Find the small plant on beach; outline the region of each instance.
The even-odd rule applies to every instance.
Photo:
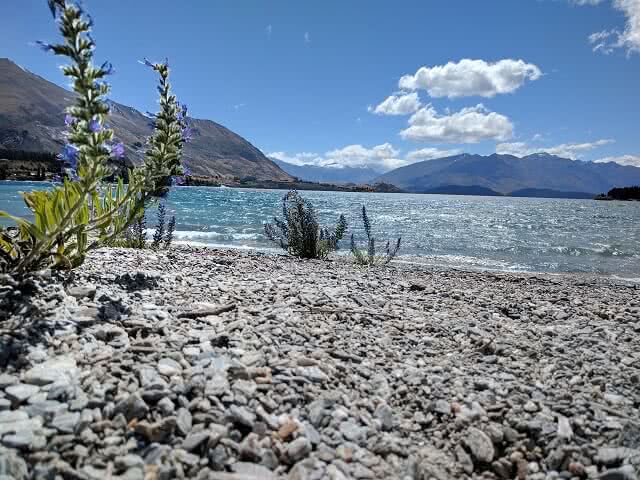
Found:
[[[168,224],[166,221],[166,208],[163,202],[158,205],[157,217],[157,221],[154,232],[151,247],[153,249],[167,248],[170,246],[173,239],[173,235],[175,228],[175,215],[170,218]]]
[[[389,239],[386,244],[384,255],[376,255],[376,249],[375,240],[372,234],[371,227],[371,223],[367,214],[365,206],[363,204],[361,215],[367,240],[367,249],[359,249],[356,244],[354,234],[351,235],[351,252],[357,264],[371,266],[381,264],[388,264],[396,255],[400,248],[402,238],[398,238],[394,245],[391,245]]]
[[[167,226],[166,232],[164,237],[163,240],[164,247],[165,249],[170,247],[173,240],[176,222],[176,220],[175,216],[171,216],[171,217]]]
[[[129,171],[127,187],[120,178],[115,185],[101,186],[102,180],[110,175],[109,160],[124,157],[124,145],[115,141],[113,132],[105,123],[110,108],[105,98],[110,88],[104,80],[112,71],[111,65],[106,62],[97,68],[92,62],[95,44],[90,34],[92,22],[79,6],[65,0],[48,0],[49,6],[62,34],[63,42],[59,44],[39,43],[43,50],[69,58],[70,64],[63,67],[63,72],[71,81],[76,97],[76,103],[67,109],[65,120],[68,130],[67,142],[60,156],[67,167],[63,182],[46,191],[34,191],[23,194],[24,200],[34,217],[34,221],[0,212],[0,216],[12,219],[18,226],[17,233],[4,229],[0,233],[0,270],[20,273],[45,267],[72,268],[82,263],[89,249],[111,244],[120,237],[138,220],[145,205],[152,197],[166,194],[168,179],[184,175],[179,162],[182,144],[190,134],[186,121],[186,107],[181,107],[170,92],[168,63],[153,64],[145,60],[160,76],[160,98],[161,110],[155,120],[155,127],[145,158],[144,166]]]
[[[309,201],[302,198],[297,191],[293,190],[284,195],[282,203],[283,219],[274,218],[274,224],[265,224],[265,234],[268,239],[277,244],[291,255],[301,258],[314,259],[325,259],[333,251],[338,250],[338,243],[343,237],[347,228],[347,223],[344,215],[340,215],[337,223],[333,231],[320,227],[313,206]]]

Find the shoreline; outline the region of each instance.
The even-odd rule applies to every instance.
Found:
[[[640,282],[640,272],[631,277],[625,277],[615,273],[604,273],[573,271],[561,272],[539,271],[519,269],[507,269],[475,267],[460,265],[414,260],[410,258],[423,259],[428,259],[433,257],[428,255],[406,254],[399,254],[392,260],[391,265],[407,265],[421,267],[426,269],[449,270],[458,271],[464,273],[518,274],[537,276],[553,276],[568,277],[576,279],[602,279],[625,282],[633,285]],[[184,240],[174,240],[171,244],[187,247],[205,248],[215,250],[235,250],[260,253],[265,255],[288,256],[283,250],[277,247],[260,247],[244,245],[222,244],[215,244],[203,242]],[[333,253],[330,260],[340,260],[358,267],[352,260],[349,250],[343,249]]]
[[[436,479],[524,478],[542,480],[564,478],[631,478],[640,467],[640,336],[640,303],[637,288],[594,277],[580,281],[570,275],[474,272],[401,264],[365,269],[343,260],[317,261],[246,251],[177,246],[166,250],[101,249],[91,253],[83,265],[70,273],[40,272],[21,280],[0,276],[0,468],[18,480],[33,476],[96,479],[190,478],[228,480],[332,478],[337,479]]]

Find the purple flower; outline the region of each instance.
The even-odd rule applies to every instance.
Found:
[[[101,70],[103,70],[105,75],[112,75],[115,71],[112,64],[110,62],[106,61],[101,65]]]
[[[75,122],[76,121],[74,117],[71,115],[67,113],[65,116],[64,121],[66,126],[68,127],[72,126]]]
[[[125,150],[124,146],[122,143],[118,143],[111,146],[111,153],[112,157],[118,159],[123,157],[124,156]]]
[[[181,132],[183,140],[183,141],[187,142],[193,138],[193,131],[190,127],[186,126],[188,127],[184,127]]]
[[[90,131],[95,133],[96,132],[100,131],[101,129],[102,128],[98,119],[92,119],[89,123],[88,127]]]
[[[147,58],[145,58],[141,61],[138,62],[140,63],[151,68],[155,68],[154,64],[150,62]]]
[[[53,50],[53,45],[50,44],[42,41],[37,40],[39,41],[36,41],[36,45],[43,50],[43,51],[48,52]]]
[[[186,165],[184,166],[183,167],[183,174],[186,178],[186,176],[191,176],[191,171]]]
[[[180,186],[185,184],[186,180],[184,176],[173,176],[172,179],[172,184]]]
[[[77,163],[79,151],[75,145],[71,144],[66,144],[63,149],[60,155],[61,160],[68,162],[74,169]]]

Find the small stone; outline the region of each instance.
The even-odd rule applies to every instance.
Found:
[[[289,444],[287,448],[287,454],[290,460],[294,463],[300,460],[305,457],[310,453],[312,449],[312,445],[306,437],[299,437]]]
[[[436,400],[432,405],[432,409],[433,411],[442,415],[449,415],[451,412],[451,408],[450,403],[444,400]]]
[[[638,480],[638,476],[636,475],[634,467],[631,465],[625,465],[619,468],[606,470],[599,476],[599,480]]]
[[[480,462],[485,463],[491,463],[495,455],[495,451],[491,439],[482,431],[474,427],[469,427],[467,431],[467,435],[463,440],[466,445],[469,449],[473,457]]]
[[[206,430],[202,432],[192,433],[188,435],[185,439],[182,444],[182,448],[188,452],[191,452],[195,450],[201,445],[209,439],[210,435]]]
[[[64,355],[52,358],[32,368],[25,373],[24,380],[26,383],[41,386],[56,382],[70,383],[78,376],[79,372],[75,361],[71,356]]]
[[[130,421],[135,418],[140,419],[144,418],[147,415],[149,408],[145,402],[138,393],[134,393],[117,403],[113,411],[113,417],[121,413],[124,415],[127,421]]]
[[[25,480],[30,477],[27,465],[24,459],[23,459],[13,450],[0,447],[0,478],[4,480]]]
[[[151,442],[162,442],[171,437],[176,425],[176,419],[173,417],[167,417],[158,422],[152,424],[146,421],[142,421],[137,423],[134,428],[136,432]]]
[[[158,372],[162,375],[170,377],[176,375],[182,374],[182,367],[179,363],[172,359],[168,358],[164,358],[159,361],[157,366]]]
[[[327,381],[329,377],[318,367],[313,366],[311,367],[298,367],[296,370],[298,374],[314,382],[319,383]]]
[[[15,384],[17,385],[12,385],[6,388],[5,391],[6,396],[15,404],[20,404],[24,402],[31,397],[37,394],[40,390],[39,386],[24,384]]]
[[[565,416],[559,415],[558,420],[557,433],[558,437],[564,440],[570,440],[573,436],[573,431],[570,424],[569,420]]]
[[[394,424],[394,418],[392,409],[385,403],[381,403],[378,407],[375,412],[375,416],[381,421],[382,426],[382,430],[388,431],[392,429]]]
[[[176,427],[177,431],[180,435],[185,436],[191,431],[192,427],[192,415],[188,409],[184,408],[180,408],[177,413],[176,418]]]
[[[69,412],[56,415],[52,421],[51,426],[56,429],[62,433],[67,433],[71,434],[75,432],[77,427],[80,420],[80,413],[76,412]]]
[[[157,404],[157,406],[163,415],[164,416],[168,416],[172,414],[175,410],[175,406],[173,402],[167,397],[163,397]]]
[[[93,299],[96,293],[96,286],[91,284],[86,284],[79,286],[71,287],[67,289],[67,294],[77,299],[88,297],[88,298]]]
[[[253,428],[256,419],[255,415],[243,407],[239,407],[236,405],[232,405],[228,410],[230,418],[235,422],[243,425],[247,427]]]

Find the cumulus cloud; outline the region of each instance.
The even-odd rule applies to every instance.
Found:
[[[268,157],[296,165],[309,165],[307,164],[319,165],[322,160],[323,160],[322,156],[316,153],[306,152],[297,153],[293,154],[289,154],[283,151],[277,151],[266,154]]]
[[[567,143],[549,147],[530,147],[526,142],[501,143],[496,146],[496,153],[501,154],[507,154],[522,157],[537,153],[546,153],[573,160],[579,160],[583,153],[613,142],[613,140],[607,139],[601,139],[593,142],[577,143]]]
[[[640,155],[622,155],[624,156],[612,157],[607,157],[599,159],[594,161],[594,163],[607,163],[612,162],[617,163],[621,165],[630,166],[640,167]]]
[[[393,95],[390,96],[378,105],[374,107],[369,105],[368,111],[380,115],[407,115],[416,112],[422,105],[419,99],[418,94],[414,92],[409,94]]]
[[[408,162],[400,157],[400,152],[387,142],[370,148],[357,144],[347,146],[342,148],[329,151],[322,155],[307,152],[290,155],[284,152],[273,152],[268,154],[269,157],[297,165],[312,165],[337,168],[352,167],[368,167],[384,171],[393,169],[407,164]]]
[[[456,63],[450,62],[445,65],[429,67],[422,67],[413,75],[404,75],[399,82],[399,87],[404,90],[415,90],[422,89],[427,91],[431,97],[447,97],[452,98],[472,96],[493,97],[498,94],[504,94],[513,92],[522,86],[526,80],[534,81],[542,77],[542,72],[536,65],[527,63],[522,60],[504,59],[494,63],[490,63],[483,60],[464,59]]]
[[[410,117],[409,127],[400,132],[401,138],[409,140],[442,143],[475,143],[489,139],[504,141],[512,137],[513,133],[513,124],[506,116],[487,110],[481,103],[476,106],[465,108],[456,113],[441,115],[430,105],[422,108]]]
[[[401,152],[388,142],[371,148],[356,144],[329,151],[321,155],[314,153],[306,152],[294,154],[288,154],[282,151],[269,153],[268,157],[298,165],[311,165],[336,168],[352,167],[356,168],[367,167],[382,171],[387,171],[420,161],[436,159],[459,154],[461,150],[457,149],[443,150],[429,147],[409,152],[405,157],[401,157]]]
[[[462,153],[462,150],[458,149],[444,150],[430,147],[412,151],[407,154],[407,159],[411,161],[419,161],[430,160],[447,157],[453,156]]]
[[[608,55],[616,49],[625,49],[628,55],[634,53],[640,53],[640,0],[613,0],[613,6],[624,14],[626,18],[625,26],[623,31],[616,29],[605,30],[591,34],[588,41],[592,44],[593,51],[599,51]],[[591,0],[575,1],[580,5],[594,5],[601,2]]]

